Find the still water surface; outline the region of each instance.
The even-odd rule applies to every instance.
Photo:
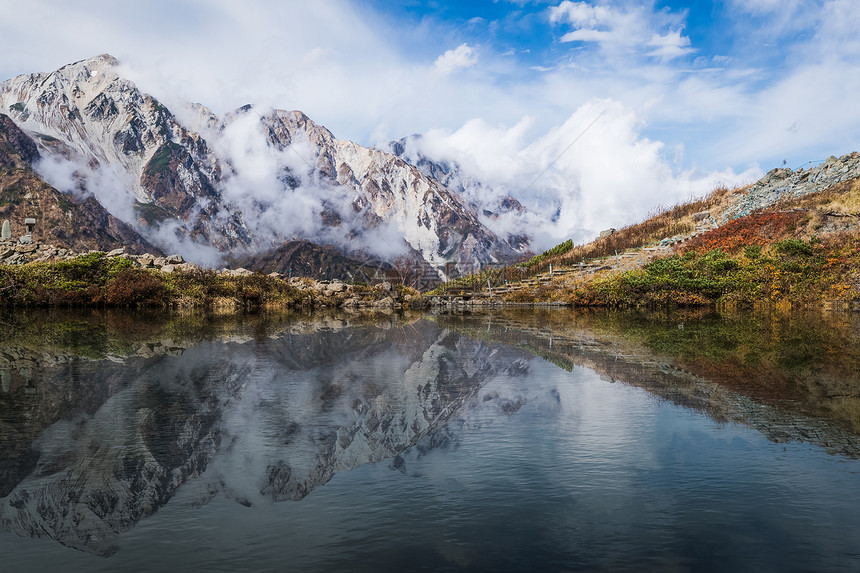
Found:
[[[8,316],[0,358],[0,571],[642,571],[860,571],[860,439],[857,434],[860,375],[856,358],[857,316],[800,318],[583,314],[559,313],[498,313],[494,315],[377,317],[313,316],[210,318],[87,313]]]

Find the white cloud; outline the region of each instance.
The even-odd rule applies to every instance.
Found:
[[[731,0],[731,4],[736,10],[750,14],[769,14],[775,12],[792,12],[805,0]]]
[[[603,5],[591,5],[586,2],[565,0],[559,5],[550,9],[549,18],[551,23],[557,25],[569,24],[575,29],[564,34],[560,39],[561,43],[578,42],[589,42],[598,44],[606,51],[620,48],[631,49],[639,48],[643,55],[666,60],[686,55],[692,52],[689,38],[682,35],[681,28],[671,29],[670,25],[678,22],[678,18],[663,11],[654,12],[641,5],[628,5],[623,8],[615,8]],[[665,34],[660,31],[669,28]]]
[[[403,233],[394,222],[380,222],[372,229],[368,229],[361,213],[356,213],[352,207],[352,195],[320,178],[315,167],[320,149],[298,134],[287,148],[279,149],[268,144],[261,122],[261,115],[254,108],[229,120],[223,130],[207,133],[207,140],[215,151],[229,163],[230,170],[223,183],[223,198],[236,210],[251,216],[245,220],[260,248],[287,240],[312,237],[314,241],[323,244],[335,244],[349,252],[361,250],[390,259],[406,251]],[[324,211],[337,214],[340,226],[323,225],[322,216]],[[284,175],[288,171],[297,185],[293,188],[284,184]]]
[[[825,64],[800,66],[789,75],[746,100],[743,120],[737,122],[735,140],[730,149],[731,156],[720,158],[729,161],[735,156],[759,156],[762,149],[769,149],[776,161],[781,154],[788,159],[792,168],[810,160],[824,159],[830,155],[839,155],[860,149],[860,120],[850,94],[860,93],[860,67],[856,63],[849,67],[843,62],[835,61]]]
[[[479,119],[469,121],[456,131],[434,130],[413,143],[418,151],[437,160],[459,163],[464,177],[476,179],[487,184],[469,196],[473,202],[490,204],[504,195],[513,195],[534,212],[534,219],[487,221],[496,231],[512,232],[522,231],[518,223],[536,236],[536,248],[545,249],[569,238],[582,243],[606,227],[619,227],[639,220],[660,204],[668,206],[708,192],[719,184],[733,185],[748,181],[760,173],[756,169],[740,174],[727,170],[705,173],[683,172],[676,174],[663,155],[663,144],[641,136],[641,121],[633,110],[613,100],[595,100],[580,107],[561,125],[533,138],[527,137],[535,123],[527,116],[512,127],[490,125]]]
[[[733,32],[753,43],[772,43],[783,37],[792,38],[817,25],[823,7],[830,3],[840,3],[847,2],[856,4],[855,0],[731,0],[728,5],[737,27]]]
[[[553,24],[562,21],[567,21],[577,27],[590,27],[592,28],[610,23],[617,18],[618,12],[614,11],[602,6],[592,6],[586,2],[565,0],[559,6],[551,8],[550,13],[550,20]]]
[[[856,65],[857,59],[860,55],[860,35],[858,31],[860,27],[860,3],[855,0],[831,0],[824,5],[820,18],[820,24],[817,30],[813,41],[818,50],[819,55],[827,59],[844,58]]]
[[[617,40],[618,36],[608,31],[603,31],[592,29],[579,29],[566,33],[561,39],[562,42],[574,42],[578,41],[583,42],[609,43],[613,40]]]
[[[477,62],[477,56],[471,47],[464,43],[455,49],[447,51],[436,59],[433,65],[433,73],[440,76],[446,76],[450,74],[454,71],[461,68],[468,68],[474,66]]]
[[[690,39],[681,35],[681,31],[678,30],[662,35],[655,33],[646,45],[655,49],[647,53],[648,56],[659,57],[667,60],[687,55],[693,51],[690,47]]]

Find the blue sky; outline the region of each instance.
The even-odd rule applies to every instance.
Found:
[[[117,1],[0,0],[1,78],[54,68],[107,51],[120,59],[138,85],[171,105],[183,100],[202,102],[221,114],[247,102],[301,110],[342,138],[377,146],[412,133],[426,134],[420,151],[460,162],[467,174],[490,182],[495,194],[520,193],[536,205],[549,202],[568,210],[570,222],[553,233],[560,237],[577,227],[591,233],[604,224],[629,222],[653,208],[703,193],[720,183],[737,186],[784,162],[791,167],[860,149],[860,0],[725,0],[721,1],[569,0],[384,1],[154,0],[145,3]],[[536,184],[533,178],[548,169]]]

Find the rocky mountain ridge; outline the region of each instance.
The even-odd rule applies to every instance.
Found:
[[[413,252],[425,261],[443,277],[471,270],[478,265],[513,260],[523,248],[523,241],[513,244],[491,232],[479,219],[478,214],[458,194],[397,156],[338,139],[299,111],[272,110],[259,112],[249,105],[221,118],[199,104],[175,114],[120,75],[121,69],[114,57],[104,55],[65,66],[53,72],[20,76],[0,83],[0,110],[34,141],[42,158],[35,169],[66,194],[96,197],[110,212],[163,250],[177,251],[183,245],[193,257],[198,248],[209,248],[209,259],[220,253],[252,253],[266,250],[285,241],[303,238],[367,252],[377,248],[387,254]]]

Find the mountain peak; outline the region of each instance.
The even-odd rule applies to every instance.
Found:
[[[82,63],[96,65],[105,66],[109,66],[114,67],[119,65],[120,63],[118,59],[111,55],[106,53],[104,53],[97,56],[82,61]]]
[[[94,78],[103,73],[112,70],[120,64],[119,60],[113,56],[105,53],[94,57],[81,60],[64,66],[53,72],[49,72],[41,75],[45,77],[49,77],[53,75],[60,75],[64,77],[74,78],[79,81],[84,80],[91,77]]]

